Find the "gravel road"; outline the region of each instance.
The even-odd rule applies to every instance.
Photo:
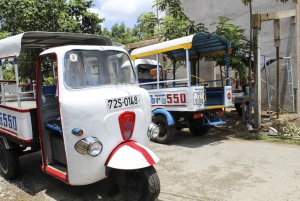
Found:
[[[228,200],[232,201],[239,200],[271,201],[278,200],[300,200],[300,146],[278,143],[271,143],[259,141],[248,141],[229,137],[225,135],[208,135],[201,137],[197,137],[187,132],[177,132],[174,141],[167,145],[158,144],[151,142],[150,147],[157,155],[161,159],[155,166],[160,178],[161,186],[161,190],[158,201],[169,201]],[[91,185],[83,186],[69,186],[43,173],[40,169],[41,158],[39,153],[28,155],[20,158],[21,166],[21,173],[18,179],[8,181],[0,177],[0,200],[19,200],[50,201],[54,200],[67,201],[123,201],[123,197],[119,192],[112,196],[107,194],[111,181],[107,179]]]

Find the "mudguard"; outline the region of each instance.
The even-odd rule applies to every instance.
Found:
[[[161,114],[162,114],[166,117],[168,125],[170,126],[175,124],[174,118],[173,117],[170,112],[169,112],[164,109],[160,109],[160,108],[158,109],[154,109],[156,110],[152,111],[152,115]]]
[[[156,163],[160,160],[159,159],[151,150],[144,146],[135,142],[136,141],[126,141],[126,142],[119,144],[111,153],[107,159],[105,165],[112,168],[119,169],[138,169],[154,165]]]

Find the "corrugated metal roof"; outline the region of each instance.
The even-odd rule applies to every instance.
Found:
[[[131,60],[155,54],[162,53],[166,54],[172,59],[178,60],[185,59],[186,50],[188,50],[190,58],[199,56],[201,57],[210,56],[218,54],[225,54],[227,49],[231,53],[231,45],[229,41],[223,37],[214,34],[208,33],[199,33],[192,35],[172,40],[166,41],[156,44],[136,49],[132,51],[131,56]]]

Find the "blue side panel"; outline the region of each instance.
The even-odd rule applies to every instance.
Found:
[[[168,125],[171,126],[169,125],[174,125],[175,123],[173,116],[167,111],[163,109],[157,109],[153,111],[152,110],[152,115],[158,114],[162,114],[166,117]]]

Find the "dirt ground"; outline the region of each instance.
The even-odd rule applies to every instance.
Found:
[[[239,134],[248,132],[247,126],[235,112],[227,111],[223,118],[228,124],[211,129],[207,135],[200,137],[194,136],[187,131],[177,132],[174,141],[167,145],[150,142],[150,149],[161,159],[155,166],[161,182],[161,191],[158,201],[231,200],[300,200],[300,192],[299,182],[300,176],[299,165],[300,155],[299,157],[300,146],[287,144],[245,140],[238,138]],[[9,181],[0,176],[0,200],[10,200],[25,201],[29,200],[40,201],[51,201],[55,200],[64,201],[124,201],[123,196],[118,192],[112,196],[108,194],[112,182],[109,178],[91,185],[83,186],[69,186],[54,178],[42,172],[40,168],[41,160],[40,152],[20,157],[21,166],[19,178]],[[261,132],[267,132],[270,125],[275,125],[279,121],[272,117],[271,120],[264,123]],[[298,123],[299,119],[293,119],[295,114],[285,114],[282,118]]]
[[[217,126],[217,128],[211,130],[218,130],[220,133],[220,129],[222,129],[222,133],[227,133],[228,135],[232,135],[232,137],[238,137],[246,132],[257,133],[261,133],[267,135],[269,134],[269,128],[271,127],[275,128],[278,132],[279,133],[289,132],[288,128],[295,126],[296,127],[300,127],[300,120],[299,116],[295,113],[286,113],[280,114],[278,120],[276,113],[273,113],[269,115],[267,112],[263,111],[261,113],[261,128],[258,130],[254,128],[254,121],[253,119],[254,115],[252,112],[251,121],[251,122],[253,126],[253,131],[249,131],[248,125],[250,120],[246,119],[246,122],[243,122],[242,118],[238,116],[236,110],[232,108],[227,108],[222,118],[226,123],[225,125]],[[299,132],[298,135],[294,135],[296,138],[300,136]]]

